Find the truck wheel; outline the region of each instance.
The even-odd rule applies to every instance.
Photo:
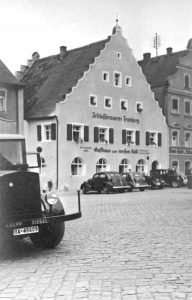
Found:
[[[64,236],[65,226],[64,222],[55,222],[57,223],[53,223],[52,228],[43,230],[41,233],[32,235],[30,237],[35,247],[46,248],[54,248],[59,244],[63,237]]]
[[[177,181],[173,181],[171,184],[171,186],[175,188],[179,187],[179,183]]]

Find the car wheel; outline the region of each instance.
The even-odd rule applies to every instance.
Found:
[[[127,190],[128,192],[132,192],[133,190],[132,186],[131,188],[130,186]]]
[[[64,235],[65,230],[65,226],[64,222],[57,222],[52,224],[52,228],[44,228],[44,229],[41,233],[35,234],[30,236],[30,238],[33,243],[35,247],[42,248],[54,248],[59,244],[62,239]]]
[[[171,186],[175,188],[179,187],[179,183],[177,181],[173,181],[171,184]]]
[[[109,193],[109,190],[107,186],[103,186],[102,190],[101,191],[102,193],[107,194]]]
[[[140,191],[144,191],[146,189],[144,188],[139,188]]]

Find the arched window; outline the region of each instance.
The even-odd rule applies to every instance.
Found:
[[[72,162],[71,167],[71,174],[74,175],[83,175],[84,165],[83,161],[80,157],[76,157]]]
[[[145,171],[145,161],[143,159],[139,159],[141,160],[138,160],[136,167],[136,172],[144,173]]]
[[[127,172],[131,170],[131,164],[130,164],[128,159],[122,159],[119,166],[119,173]]]
[[[96,172],[99,172],[108,171],[109,167],[107,160],[103,158],[100,158],[97,163],[96,168]]]

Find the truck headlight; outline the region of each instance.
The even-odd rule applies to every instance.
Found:
[[[46,200],[48,203],[48,204],[52,205],[56,204],[57,200],[58,202],[58,197],[56,193],[54,192],[49,192],[47,195]]]

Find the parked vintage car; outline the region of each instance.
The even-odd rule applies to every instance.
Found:
[[[164,186],[179,187],[183,186],[184,184],[183,177],[176,172],[176,170],[170,169],[159,169],[155,170],[151,170],[149,175],[157,177],[162,180],[164,181]]]
[[[149,188],[149,186],[145,180],[144,176],[141,173],[137,172],[125,172],[121,174],[124,179],[126,180],[126,184],[131,186],[130,187],[128,190],[131,191],[134,189],[140,189],[138,190],[143,191],[148,188]]]
[[[85,194],[90,191],[96,191],[99,193],[119,192],[123,192],[129,188],[129,186],[127,186],[126,182],[124,179],[118,172],[109,171],[107,172],[99,172],[94,174],[92,178],[82,183],[80,188],[84,194]]]
[[[163,189],[164,185],[164,180],[156,176],[152,176],[144,175],[145,180],[149,186],[150,189]]]

